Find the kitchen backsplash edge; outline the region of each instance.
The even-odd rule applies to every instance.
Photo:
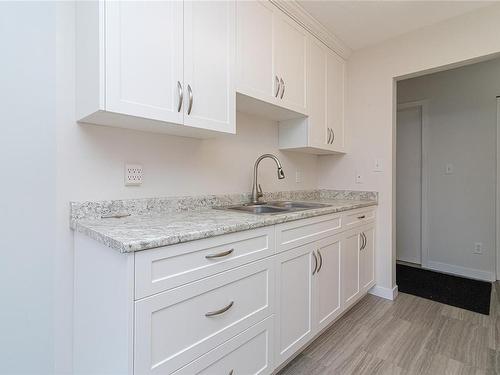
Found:
[[[160,214],[210,208],[213,207],[234,205],[249,202],[251,193],[234,194],[209,195],[191,196],[180,196],[115,200],[70,202],[70,227],[74,229],[77,221],[85,219],[98,219],[104,216],[121,215],[137,215]],[[271,192],[264,193],[263,201],[278,200],[318,200],[327,199],[350,200],[363,200],[378,201],[378,193],[371,191],[360,191],[318,189],[314,190],[306,190]]]

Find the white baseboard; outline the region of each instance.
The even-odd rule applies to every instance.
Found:
[[[396,286],[393,288],[387,288],[376,285],[370,289],[369,292],[370,294],[386,299],[391,300],[395,300],[398,294],[398,287]]]
[[[428,261],[426,266],[422,268],[437,271],[479,280],[492,282],[496,281],[496,277],[495,273],[487,271],[447,264],[439,262],[432,261]]]

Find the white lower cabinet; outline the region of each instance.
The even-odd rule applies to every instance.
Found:
[[[273,313],[274,268],[271,257],[263,260],[216,275],[204,280],[149,297],[136,302],[135,309],[135,372],[139,374],[169,374],[262,320]]]
[[[273,359],[274,320],[274,316],[272,316],[253,326],[222,345],[216,348],[184,367],[174,373],[176,375],[227,375],[231,374],[238,375],[264,375],[272,373],[273,369]]]
[[[277,310],[276,321],[276,349],[275,356],[277,364],[281,363],[306,343],[313,335],[313,272],[317,266],[315,248],[312,244],[308,244],[276,255],[276,306]]]
[[[341,253],[342,273],[342,300],[346,308],[356,300],[360,293],[359,278],[359,271],[360,267],[359,260],[359,256],[361,244],[361,236],[358,230],[348,231],[344,236]]]
[[[321,240],[317,242],[317,252],[319,260],[318,269],[316,273],[315,287],[316,313],[315,322],[317,330],[321,330],[330,324],[342,312],[341,295],[341,259],[342,237],[338,235]]]
[[[362,246],[362,250],[360,250],[360,287],[362,290],[362,292],[366,292],[375,285],[375,252],[374,254],[375,246],[375,228],[373,224],[362,228],[361,231],[362,235],[364,238],[364,245]]]
[[[344,312],[362,298],[375,283],[375,208],[367,208],[321,216],[124,255],[101,244],[80,233],[75,233],[75,311],[74,374],[108,373],[129,375],[166,374],[184,375],[205,374],[249,375],[273,373],[330,325]]]

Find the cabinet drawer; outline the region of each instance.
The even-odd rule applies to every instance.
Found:
[[[187,364],[272,314],[273,310],[274,276],[273,258],[268,258],[144,299],[135,303],[135,374],[169,374]]]
[[[254,375],[258,374],[261,375],[270,374],[273,369],[272,353],[274,332],[273,334],[273,322],[274,316],[272,316],[253,326],[227,342],[204,355],[174,373],[174,375],[201,375],[230,374],[232,370],[234,374]]]
[[[194,281],[272,255],[274,251],[274,227],[267,227],[210,238],[136,253],[135,258],[135,300],[148,296]]]
[[[349,229],[357,226],[362,225],[374,219],[375,217],[375,208],[371,207],[370,208],[366,208],[345,212],[343,216],[343,221],[344,229]]]
[[[279,252],[300,246],[337,233],[341,230],[342,225],[341,214],[334,214],[332,215],[325,215],[281,224],[276,226],[276,235],[277,251]]]

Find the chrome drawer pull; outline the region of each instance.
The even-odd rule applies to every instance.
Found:
[[[319,256],[320,262],[319,266],[317,270],[317,273],[319,273],[322,267],[323,263],[322,255],[319,249],[318,248],[317,252]]]
[[[234,252],[234,248],[231,249],[223,252],[222,252],[214,254],[206,255],[205,258],[208,259],[218,258],[227,256],[233,253]]]
[[[221,309],[211,312],[206,313],[205,316],[208,317],[216,316],[224,313],[230,309],[233,306],[234,302],[235,301],[231,301],[227,306]]]
[[[312,254],[314,258],[315,262],[314,271],[313,269],[312,275],[316,275],[315,274],[317,270],[318,264],[318,260],[316,255],[314,251],[313,250]]]
[[[191,112],[193,104],[193,94],[191,86],[190,87],[189,83],[187,89],[188,87],[189,99],[189,103],[187,113],[189,116],[191,113]]]
[[[279,94],[280,90],[280,81],[278,77],[279,76],[275,76],[276,85],[275,83],[276,88],[275,97],[277,98]]]
[[[177,111],[180,112],[181,108],[182,108],[183,98],[183,91],[182,86],[179,80],[177,83],[178,87],[178,91],[179,99]]]
[[[284,99],[283,98],[285,91],[285,83],[283,79],[281,77],[280,79],[280,83],[282,88],[282,92],[280,98],[280,99]]]
[[[363,216],[359,216],[356,218],[361,219],[363,219],[367,216],[365,215],[361,215]]]

